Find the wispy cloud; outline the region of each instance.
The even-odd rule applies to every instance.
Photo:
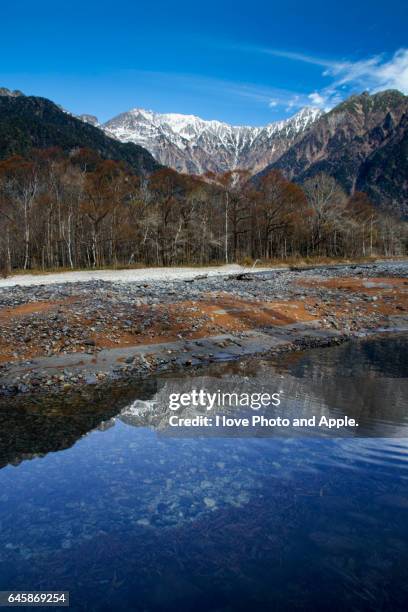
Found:
[[[384,54],[374,56],[361,60],[354,61],[346,60],[330,60],[312,55],[272,49],[257,49],[259,52],[277,57],[303,63],[310,64],[324,68],[322,75],[332,81],[320,90],[311,92],[307,97],[314,105],[322,107],[332,107],[347,95],[354,91],[366,90],[374,93],[386,89],[397,89],[408,95],[408,49],[403,48],[396,51],[391,57]]]
[[[337,87],[348,84],[354,84],[362,86],[366,89],[374,91],[386,89],[398,89],[404,93],[408,93],[408,49],[399,49],[392,57],[388,59],[383,55],[378,55],[367,59],[354,62],[339,62],[327,67],[323,75],[330,76],[337,78],[334,84]]]
[[[359,93],[365,90],[373,93],[386,89],[398,89],[408,95],[408,48],[400,49],[391,55],[382,54],[355,61],[344,59],[329,59],[311,54],[273,49],[232,45],[233,49],[241,52],[267,55],[301,64],[307,64],[322,68],[315,86],[312,80],[310,90],[298,91],[276,87],[263,86],[258,84],[225,80],[196,74],[137,71],[140,81],[140,76],[165,83],[170,87],[175,87],[180,91],[184,90],[189,93],[194,90],[205,95],[215,95],[227,98],[245,98],[254,105],[268,106],[274,114],[293,114],[305,106],[312,106],[327,110],[335,106],[352,93]]]
[[[274,56],[310,64],[315,65],[326,67],[331,67],[336,63],[332,61],[324,59],[311,55],[300,53],[282,50],[273,49],[265,48],[257,48],[256,50],[262,53]],[[248,47],[247,50],[251,50]]]

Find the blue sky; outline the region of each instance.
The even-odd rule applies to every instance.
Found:
[[[314,0],[303,2],[269,0],[184,2],[138,1],[36,1],[17,0],[2,5],[0,49],[0,85],[51,98],[72,112],[96,114],[102,121],[136,106],[160,111],[195,114],[210,119],[214,118],[237,124],[260,125],[292,115],[305,104],[328,108],[351,93],[393,87],[408,93],[408,3],[404,0],[344,0],[340,3]]]

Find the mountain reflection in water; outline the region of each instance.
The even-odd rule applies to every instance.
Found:
[[[306,609],[405,610],[408,593],[407,452],[407,336],[397,336],[349,343],[339,347],[290,355],[278,362],[258,361],[217,365],[187,376],[169,376],[102,392],[91,388],[70,397],[11,399],[0,407],[0,589],[70,590],[73,610],[189,610]],[[170,390],[190,390],[201,385],[229,389],[284,389],[282,411],[356,416],[362,424],[357,435],[338,437],[338,432],[325,432],[325,436],[278,436],[236,431],[220,437],[202,431],[169,436],[167,398]]]

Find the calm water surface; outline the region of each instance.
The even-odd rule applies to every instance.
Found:
[[[0,590],[70,590],[73,610],[215,610],[407,610],[408,595],[408,336],[352,342],[337,348],[310,351],[278,363],[262,362],[216,366],[187,379],[159,379],[131,389],[100,393],[95,391],[76,399],[11,402],[0,411]],[[300,407],[307,414],[355,415],[360,421],[361,431],[340,437],[335,433],[278,436],[258,431],[211,434],[200,430],[177,436],[166,427],[166,415],[151,400],[175,385],[195,387],[204,380],[250,388],[266,382],[272,390],[283,386],[285,393],[284,411],[293,412]]]

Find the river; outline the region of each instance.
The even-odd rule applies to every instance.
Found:
[[[0,590],[69,590],[72,610],[218,610],[390,610],[406,610],[408,595],[408,336],[398,335],[350,342],[338,347],[312,350],[283,357],[278,361],[259,360],[216,365],[188,376],[172,375],[101,393],[96,390],[73,397],[12,401],[0,414]],[[355,419],[359,427],[286,429],[260,426],[241,427],[240,420],[230,427],[169,427],[168,395],[198,388],[255,392],[269,390],[280,394],[280,414]],[[275,407],[261,410],[242,407],[218,411],[230,417],[277,416]],[[208,409],[198,409],[188,416],[211,414]]]

